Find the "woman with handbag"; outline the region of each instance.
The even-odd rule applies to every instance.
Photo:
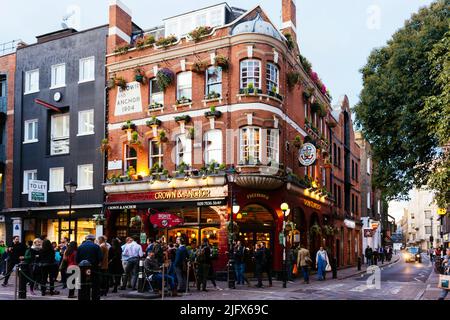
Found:
[[[316,265],[318,277],[318,280],[321,281],[325,280],[326,270],[328,267],[330,270],[329,265],[329,261],[327,253],[322,246],[320,248],[316,255]]]

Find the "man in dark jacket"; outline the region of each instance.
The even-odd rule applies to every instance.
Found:
[[[178,292],[182,292],[186,291],[187,273],[186,265],[186,261],[188,258],[188,252],[184,244],[184,242],[183,238],[179,237],[176,241],[179,246],[177,250],[176,249],[175,260],[174,265],[178,283]]]
[[[205,238],[201,247],[197,252],[197,257],[196,261],[197,265],[197,290],[200,290],[200,286],[202,285],[202,291],[207,291],[206,288],[207,278],[211,264],[211,250],[207,238]]]
[[[99,280],[100,264],[102,263],[103,255],[100,246],[94,243],[95,239],[95,235],[88,235],[85,242],[78,247],[76,258],[77,264],[79,264],[83,261],[89,262],[91,266],[91,288],[92,292],[90,294],[92,300],[100,300],[100,287]]]
[[[272,255],[270,249],[266,247],[265,243],[263,241],[261,244],[262,248],[264,251],[265,260],[264,263],[264,269],[267,273],[268,278],[269,282],[269,287],[272,287]]]
[[[368,245],[365,250],[365,255],[367,263],[368,266],[372,265],[372,250],[370,246]]]
[[[257,283],[256,287],[261,288],[263,287],[262,280],[262,274],[264,269],[265,263],[265,250],[260,243],[258,243],[255,250],[254,255],[255,266],[255,270],[257,281]]]
[[[7,255],[8,255],[6,275],[4,279],[4,284],[3,282],[2,286],[5,287],[8,285],[8,281],[12,272],[13,268],[23,260],[27,248],[25,244],[21,243],[18,236],[14,236],[12,240],[13,240],[13,245],[7,249]]]

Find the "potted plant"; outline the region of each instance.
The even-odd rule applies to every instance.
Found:
[[[201,26],[199,27],[198,27],[189,33],[189,36],[196,42],[200,41],[203,38],[210,34],[212,30],[212,28],[208,26]]]
[[[174,44],[178,41],[177,37],[173,35],[169,35],[168,37],[163,37],[157,40],[156,42],[156,46],[164,48],[166,48]]]
[[[300,149],[302,147],[302,143],[301,136],[297,135],[294,139],[294,142],[293,143],[296,148]]]
[[[291,50],[294,48],[295,44],[294,40],[291,34],[289,33],[284,33],[283,35],[285,36],[286,40],[286,44],[290,51]]]
[[[208,67],[208,64],[205,62],[200,61],[196,61],[193,65],[192,67],[192,71],[196,73],[200,73],[200,74],[205,72]]]
[[[121,54],[126,54],[130,48],[131,47],[127,44],[128,45],[119,46],[115,48],[114,53],[116,54],[123,55]]]
[[[311,234],[320,235],[322,234],[322,230],[320,226],[316,223],[312,226],[311,227]]]
[[[272,86],[271,90],[268,92],[268,95],[274,97],[275,97],[277,93],[277,89],[278,90],[276,86]]]
[[[154,44],[156,41],[155,42],[155,37],[153,35],[149,34],[144,37],[144,42],[145,46],[149,46]]]
[[[144,84],[146,79],[144,75],[144,72],[139,68],[138,67],[135,71],[135,81],[136,81],[140,83]]]
[[[297,72],[292,71],[287,73],[287,83],[290,90],[291,88],[291,90],[299,83],[300,79],[300,74]]]
[[[108,79],[107,84],[108,89],[113,89],[116,85],[116,81],[115,77],[112,77]]]
[[[110,151],[111,149],[111,147],[109,143],[109,140],[105,138],[106,139],[102,139],[100,148],[101,150],[101,152],[106,152],[106,153]]]
[[[219,99],[221,97],[220,93],[216,93],[215,91],[212,91],[210,92],[205,96],[206,100]]]
[[[141,145],[141,141],[139,141],[139,133],[137,131],[133,131],[131,135],[131,137],[130,144],[135,145]]]
[[[130,228],[139,227],[141,225],[142,221],[140,216],[138,215],[135,216],[130,219]]]
[[[216,110],[216,106],[211,106],[210,109],[210,111],[205,112],[205,116],[208,118],[212,117],[217,118],[221,117],[222,114],[221,111]]]
[[[186,175],[185,170],[188,169],[188,165],[186,163],[182,162],[177,166],[176,174],[176,178],[184,178]]]
[[[96,225],[102,225],[106,220],[104,215],[102,214],[94,214],[93,217],[93,221],[95,224]]]
[[[136,39],[135,46],[138,50],[142,50],[145,46],[145,41],[143,37],[140,37]]]
[[[228,57],[226,57],[222,55],[219,55],[215,57],[215,66],[220,67],[223,71],[227,71],[229,67],[229,61]]]
[[[122,126],[122,130],[126,131],[128,130],[132,130],[132,131],[136,130],[136,126],[131,120],[127,120],[125,124]]]
[[[317,99],[312,103],[311,104],[311,111],[314,113],[318,113],[318,111],[319,111],[321,107],[321,103],[317,101]]]
[[[168,138],[167,138],[165,130],[161,130],[158,135],[159,141],[160,143],[164,143],[168,141]]]
[[[177,122],[184,121],[185,123],[189,123],[191,121],[191,117],[188,115],[183,115],[179,116],[175,116],[174,119]]]
[[[194,140],[195,136],[195,128],[193,127],[191,128],[189,128],[187,136],[188,139],[193,140]]]
[[[218,170],[218,174],[220,175],[224,175],[226,171],[226,165],[227,164],[223,163],[219,165]]]
[[[178,100],[177,98],[177,103],[178,105],[183,104],[187,104],[192,102],[192,99],[188,98],[184,96],[180,97]]]
[[[160,126],[162,122],[160,121],[162,120],[157,119],[156,116],[152,116],[152,118],[146,122],[146,125],[149,127],[156,126]]]
[[[116,85],[120,87],[122,90],[126,90],[127,86],[127,82],[126,82],[125,78],[120,76],[115,79],[116,81]]]
[[[174,79],[174,74],[170,69],[166,68],[161,68],[157,73],[156,77],[156,81],[158,85],[161,90],[165,91],[167,87],[171,85]]]

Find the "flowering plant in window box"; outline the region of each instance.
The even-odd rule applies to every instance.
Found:
[[[159,109],[163,108],[163,104],[156,102],[154,102],[149,105],[149,110],[151,111],[155,109]]]
[[[145,84],[146,80],[146,78],[143,71],[141,70],[143,69],[138,68],[136,69],[135,70],[135,81],[139,82],[140,83]]]
[[[136,39],[135,46],[138,50],[142,50],[145,46],[145,41],[143,37],[140,37]]]
[[[179,99],[177,99],[177,103],[178,105],[191,103],[192,101],[193,100],[183,96]]]
[[[211,106],[210,109],[210,111],[205,112],[205,117],[209,118],[212,117],[217,118],[221,117],[222,113],[221,111],[216,110],[216,108],[215,106]]]
[[[174,119],[176,122],[184,121],[185,123],[189,123],[191,121],[191,117],[188,115],[184,115],[180,116],[175,116]]]
[[[273,86],[271,90],[268,93],[269,96],[277,98],[279,100],[283,100],[283,96],[281,96],[278,92],[278,88],[275,86]]]
[[[223,71],[227,71],[229,67],[229,61],[228,57],[226,57],[222,55],[218,55],[217,57],[216,55],[214,62],[215,62],[215,66],[220,67]]]
[[[114,49],[114,53],[120,55],[125,54],[129,51],[130,47],[129,45],[122,45],[124,46],[119,46]]]
[[[151,35],[146,35],[144,38],[144,43],[146,46],[153,45],[156,41],[154,36],[150,34]]]
[[[136,126],[131,120],[127,120],[127,122],[122,126],[122,130],[126,131],[127,130],[132,130],[132,131],[136,130]]]
[[[156,42],[156,46],[164,48],[166,48],[174,44],[178,41],[177,37],[173,35],[169,35],[168,37],[163,37],[157,40]]]
[[[200,61],[198,61],[194,63],[192,67],[192,71],[196,73],[200,73],[200,74],[205,72],[208,67],[208,64],[206,62]]]
[[[182,162],[177,166],[176,173],[176,178],[182,178],[186,177],[186,173],[185,171],[190,168],[189,167],[186,163]]]
[[[189,36],[196,42],[200,41],[203,38],[207,36],[211,33],[212,29],[211,27],[207,26],[202,26],[198,27],[189,33]]]
[[[174,80],[174,75],[173,71],[167,68],[163,68],[159,70],[158,71],[156,77],[156,81],[159,88],[164,91],[166,90],[166,88],[172,84]]]
[[[121,175],[117,175],[113,174],[111,176],[107,178],[107,182],[109,183],[116,184],[121,181],[120,176]]]
[[[146,125],[149,127],[156,126],[154,125],[159,126],[160,126],[162,122],[160,121],[162,120],[157,119],[156,116],[152,116],[152,118],[146,122]]]
[[[216,91],[212,91],[206,95],[205,98],[205,99],[210,100],[215,99],[219,99],[221,96],[221,94],[219,93],[214,92]]]
[[[262,92],[262,90],[260,89],[255,89],[254,85],[253,83],[249,83],[246,88],[242,89],[240,89],[240,94],[250,95],[261,94]]]
[[[127,87],[127,83],[125,79],[126,78],[121,77],[117,77],[115,80],[117,86],[118,86],[123,90],[125,90]]]

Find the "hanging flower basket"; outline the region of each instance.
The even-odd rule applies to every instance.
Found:
[[[129,120],[122,126],[122,130],[132,130],[132,131],[136,130],[136,125],[130,120]]]
[[[196,42],[200,41],[203,38],[207,36],[211,33],[212,29],[211,27],[207,26],[200,26],[189,33],[189,36]]]
[[[93,215],[93,220],[96,225],[102,225],[106,220],[105,216],[102,214],[97,214]]]
[[[137,215],[137,216],[132,217],[130,220],[130,225],[128,225],[132,228],[134,227],[138,227],[140,226],[142,222],[141,217]]]
[[[165,91],[167,87],[168,87],[173,83],[174,79],[174,74],[171,69],[166,68],[162,68],[157,72],[156,79],[158,85],[161,90]]]
[[[222,56],[223,55],[219,55],[215,57],[215,66],[222,67],[220,68],[224,71],[227,71],[229,68],[229,61],[228,57]]]
[[[210,111],[205,112],[205,117],[209,118],[213,117],[216,118],[220,118],[222,114],[222,112],[217,110],[215,106],[211,106],[210,109]]]
[[[292,90],[295,86],[296,85],[300,82],[300,74],[297,72],[292,71],[287,73],[287,83],[290,90]]]
[[[151,127],[155,125],[158,126],[160,126],[162,122],[154,116],[151,119],[146,122],[146,125],[149,127]]]
[[[121,77],[118,77],[114,80],[116,81],[116,85],[120,87],[122,90],[126,90],[127,86],[127,82],[126,82],[125,78]]]
[[[312,226],[311,225],[311,230],[310,228],[311,234],[316,235],[320,235],[322,234],[322,230],[320,226],[316,223]]]
[[[299,149],[301,148],[303,144],[302,145],[301,137],[298,135],[297,135],[294,140],[293,143],[295,147]]]
[[[165,130],[161,130],[158,135],[159,141],[160,143],[164,143],[168,141],[167,134],[166,136],[166,132]]]
[[[192,69],[193,72],[201,74],[205,72],[208,67],[208,64],[206,62],[198,61],[193,64]]]
[[[327,225],[325,226],[324,227],[324,231],[325,235],[329,236],[333,236],[335,233],[335,228],[332,226]]]
[[[191,117],[188,115],[184,115],[180,116],[175,116],[174,119],[176,122],[184,121],[185,123],[189,123],[191,121]]]
[[[110,147],[109,140],[107,139],[102,139],[101,146],[100,145],[101,152],[109,152],[111,149],[111,145]]]
[[[135,70],[135,81],[139,82],[139,83],[143,84],[147,81],[146,80],[145,76],[142,70],[138,68],[138,69]]]

